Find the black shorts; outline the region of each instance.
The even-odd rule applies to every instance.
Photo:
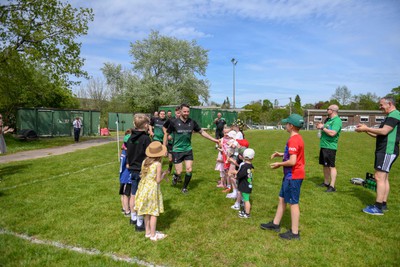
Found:
[[[190,151],[182,152],[172,152],[172,156],[174,164],[178,164],[184,162],[182,161],[187,161],[189,160],[193,161],[193,152],[191,149]]]
[[[382,171],[388,173],[390,172],[391,167],[396,159],[397,159],[398,155],[394,154],[379,153],[375,153],[375,161],[374,166],[375,170]]]
[[[124,183],[120,184],[119,196],[120,195],[130,196],[131,194],[131,184],[122,184]]]
[[[172,143],[168,143],[167,146],[167,150],[169,154],[173,154],[172,153],[173,144]]]
[[[336,150],[324,148],[320,148],[319,164],[324,166],[325,167],[335,167],[336,154]]]

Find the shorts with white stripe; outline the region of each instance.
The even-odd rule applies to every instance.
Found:
[[[398,155],[394,154],[376,153],[375,154],[375,161],[374,168],[379,171],[382,171],[388,173],[390,172],[391,167],[396,159],[397,159]]]

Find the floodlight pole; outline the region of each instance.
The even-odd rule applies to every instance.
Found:
[[[235,58],[232,58],[231,61],[233,65],[233,106],[234,110],[236,108],[235,101],[235,67],[238,62]]]

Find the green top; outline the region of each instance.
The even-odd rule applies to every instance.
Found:
[[[193,119],[188,118],[186,123],[179,118],[174,120],[170,121],[169,128],[168,126],[167,133],[172,134],[173,140],[173,145],[172,152],[186,152],[192,150],[191,141],[191,137],[193,132],[200,132],[201,130],[197,122],[192,120]]]
[[[342,122],[339,116],[335,116],[335,117],[327,119],[325,122],[324,127],[325,128],[336,131],[336,135],[332,137],[328,135],[323,131],[322,130],[320,142],[320,147],[335,150],[337,150],[337,146],[342,126]]]
[[[163,130],[163,126],[166,121],[165,117],[164,119],[156,118],[152,118],[150,125],[153,126],[153,131],[154,135],[153,137],[153,141],[160,141],[161,143],[163,142],[164,134]]]
[[[124,136],[123,142],[126,143],[129,139],[131,135],[132,134],[128,134]]]
[[[398,155],[399,153],[400,130],[400,111],[396,110],[392,110],[388,115],[382,123],[381,122],[380,128],[384,127],[385,124],[393,128],[387,135],[377,135],[376,140],[376,152],[379,153],[394,154]]]

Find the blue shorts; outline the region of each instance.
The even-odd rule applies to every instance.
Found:
[[[279,195],[280,197],[284,198],[285,203],[293,204],[297,204],[299,203],[300,195],[300,190],[303,180],[303,179],[294,180],[284,179],[283,178],[281,189]]]
[[[136,195],[136,194],[141,177],[140,179],[140,173],[136,171],[132,171],[131,174],[131,183],[132,181],[131,189],[131,193],[132,195]]]

